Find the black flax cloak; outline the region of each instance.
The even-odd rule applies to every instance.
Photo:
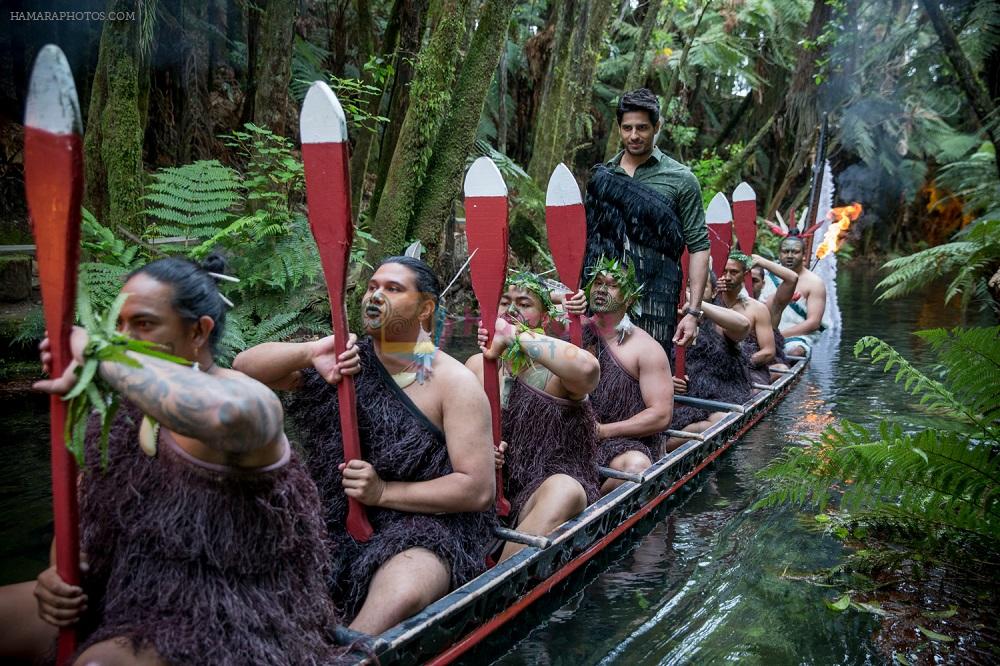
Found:
[[[83,584],[90,598],[80,651],[111,638],[127,638],[134,648],[151,647],[169,664],[327,664],[339,654],[332,637],[337,618],[327,590],[328,546],[315,485],[294,453],[284,465],[268,471],[238,470],[218,472],[191,463],[169,445],[167,433],[161,432],[158,456],[148,458],[138,446],[138,427],[143,414],[126,402],[115,418],[110,433],[108,466],[103,470],[96,444],[101,430],[95,418],[88,427],[85,471],[80,492],[81,548],[88,555],[89,571]]]
[[[449,566],[452,586],[457,587],[484,571],[496,519],[492,509],[485,512],[447,513],[432,515],[366,507],[366,513],[375,533],[367,543],[357,543],[346,531],[347,500],[338,466],[344,459],[336,386],[329,385],[313,368],[303,372],[303,385],[289,399],[289,411],[301,433],[310,471],[319,489],[333,548],[331,587],[335,600],[342,605],[346,618],[352,619],[360,609],[372,578],[380,566],[397,554],[416,547],[429,549]],[[381,479],[388,481],[420,482],[453,473],[443,433],[429,421],[390,376],[376,356],[370,337],[358,341],[362,371],[355,377],[358,423],[363,459],[372,464]]]
[[[593,266],[602,255],[620,259],[626,252],[626,240],[629,248],[627,253],[636,271],[637,280],[643,285],[642,314],[635,322],[668,350],[671,346],[681,286],[680,257],[685,247],[681,223],[676,211],[676,203],[670,198],[626,176],[615,173],[603,165],[596,165],[586,188],[585,202],[587,221],[587,248],[585,266]]]
[[[502,412],[502,437],[508,444],[505,454],[505,490],[512,506],[512,516],[517,517],[529,498],[549,476],[562,473],[572,477],[581,483],[586,493],[588,504],[598,500],[600,484],[595,460],[597,445],[595,416],[589,400],[575,401],[552,396],[517,379],[513,379],[508,401]]]
[[[648,407],[643,399],[638,379],[632,376],[619,362],[614,352],[594,329],[592,324],[584,328],[584,346],[598,358],[601,368],[601,377],[598,386],[589,396],[598,423],[613,423],[627,420]],[[657,459],[663,437],[658,433],[641,438],[608,438],[599,441],[596,461],[599,466],[608,466],[615,457],[627,451],[638,451],[649,457],[651,461]]]
[[[752,390],[749,368],[749,359],[740,343],[735,343],[718,331],[716,324],[705,318],[699,326],[699,333],[695,345],[686,349],[686,372],[688,376],[688,387],[687,396],[740,404],[751,398]],[[675,403],[670,429],[681,429],[692,423],[707,419],[710,412],[701,408]]]

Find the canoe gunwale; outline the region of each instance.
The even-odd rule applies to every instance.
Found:
[[[641,474],[641,483],[627,481],[546,536],[550,544],[544,549],[529,546],[428,606],[424,610],[374,638],[370,646],[381,663],[450,663],[518,614],[595,556],[663,502],[670,500],[687,482],[712,463],[758,421],[779,403],[801,376],[809,361],[808,355],[769,386],[770,390],[757,392],[737,411],[730,412],[703,432],[701,439],[690,439],[655,462]],[[367,655],[357,654],[362,661]]]

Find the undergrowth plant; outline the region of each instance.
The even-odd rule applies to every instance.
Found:
[[[916,534],[924,544],[976,541],[995,551],[1000,542],[1000,327],[939,329],[916,333],[930,345],[938,364],[929,372],[920,371],[886,343],[874,337],[863,337],[855,346],[856,356],[867,355],[886,372],[892,372],[903,390],[918,400],[920,427],[886,419],[876,431],[845,420],[823,432],[819,439],[809,442],[807,446],[791,448],[760,474],[769,484],[769,492],[754,506],[762,507],[786,504],[824,508],[832,502],[848,513],[848,522],[877,528],[913,542]]]

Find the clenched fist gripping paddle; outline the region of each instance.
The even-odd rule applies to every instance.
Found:
[[[479,307],[483,327],[488,333],[486,348],[491,346],[495,332],[496,315],[506,278],[508,251],[508,207],[507,188],[499,171],[489,157],[480,157],[470,166],[464,181],[467,244],[471,259],[470,276]],[[484,354],[483,365],[484,389],[490,401],[494,446],[499,447],[501,439],[501,411],[498,361],[486,359]],[[498,469],[496,482],[497,498],[496,510],[499,516],[507,516],[510,511],[510,504],[503,494],[502,471]]]
[[[742,182],[734,189],[732,197],[735,232],[740,247],[740,251],[747,255],[753,255],[757,229],[756,222],[757,211],[756,206],[756,196],[754,191],[746,182]],[[745,285],[748,295],[753,296],[751,272],[747,269],[745,277]]]
[[[549,244],[560,281],[567,286],[573,295],[579,290],[586,245],[586,214],[578,185],[571,172],[564,164],[559,163],[550,177],[547,187],[545,217]],[[578,347],[582,347],[582,331],[580,315],[569,315],[571,342]]]
[[[82,128],[78,100],[72,73],[63,52],[55,45],[47,45],[37,55],[31,78],[25,116],[24,160],[26,195],[36,246],[45,321],[51,345],[52,360],[50,377],[61,376],[71,361],[70,338],[75,310],[77,267],[79,262],[81,201],[83,185]],[[77,467],[65,444],[66,402],[54,394],[50,398],[51,461],[57,573],[69,585],[79,585],[79,518],[76,487]],[[57,662],[60,666],[67,663],[76,650],[76,636],[72,627],[59,630]]]
[[[317,244],[329,293],[335,342],[335,352],[338,356],[345,351],[349,335],[345,305],[345,289],[354,229],[351,214],[348,142],[345,116],[337,97],[325,83],[317,80],[309,88],[301,110],[300,127],[310,228]],[[337,386],[345,463],[362,457],[357,424],[356,395],[353,377],[344,375]],[[373,531],[362,504],[354,498],[348,498],[347,530],[356,541],[365,542],[371,538]]]

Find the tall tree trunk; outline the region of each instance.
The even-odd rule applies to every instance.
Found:
[[[555,37],[548,76],[543,91],[531,158],[527,171],[536,182],[547,182],[553,168],[560,162],[571,159],[582,137],[577,130],[579,117],[589,112],[597,61],[603,36],[616,3],[615,0],[568,0],[559,7],[556,20]]]
[[[294,23],[299,3],[280,0],[268,0],[258,27],[258,52],[255,77],[256,83],[253,106],[253,120],[255,124],[265,126],[278,134],[284,134],[286,130],[287,103],[289,94]]]
[[[633,59],[623,87],[623,93],[637,88],[645,79],[648,66],[646,57],[648,44],[653,29],[658,23],[658,17],[662,4],[662,0],[649,0],[645,15],[633,51]],[[604,159],[608,160],[617,153],[620,142],[620,136],[616,124],[609,133],[604,152]]]
[[[371,146],[376,129],[358,127],[356,131],[355,140],[350,162],[352,211],[356,220],[360,207]],[[358,17],[358,64],[364,84],[372,83],[372,76],[362,68],[369,56],[375,55],[372,17],[368,0],[356,0],[355,4]],[[372,95],[366,103],[366,113],[376,116],[381,105],[382,95]]]
[[[439,257],[445,223],[450,217],[466,161],[473,144],[486,97],[503,48],[515,0],[486,0],[447,111],[444,123],[445,131],[438,132],[424,181],[417,195],[411,234],[420,240],[426,249],[428,263],[435,265]]]
[[[961,88],[974,112],[980,124],[993,144],[998,171],[1000,175],[1000,129],[995,107],[987,92],[978,78],[963,51],[952,28],[942,13],[937,0],[920,0],[929,18]]]
[[[88,115],[88,125],[84,139],[86,176],[85,183],[85,205],[108,227],[120,226],[138,235],[143,233],[142,201],[143,183],[142,141],[144,132],[139,105],[141,64],[139,50],[139,21],[109,21],[104,23]],[[135,0],[108,0],[107,12],[138,12]]]
[[[411,87],[410,101],[388,172],[385,186],[372,219],[371,233],[380,241],[369,250],[369,262],[380,254],[402,251],[406,239],[416,202],[415,198],[425,178],[433,147],[451,99],[460,46],[464,37],[466,16],[471,0],[447,0],[440,22],[427,45],[421,52]]]
[[[722,191],[730,186],[733,179],[740,174],[740,170],[746,163],[748,159],[757,148],[764,136],[769,132],[777,117],[776,111],[750,140],[737,155],[732,155],[713,182],[711,190]]]
[[[371,213],[377,210],[409,104],[410,85],[415,75],[415,63],[424,31],[424,19],[426,14],[427,0],[403,0],[400,13],[399,36],[394,58],[394,74],[389,93],[389,109],[385,115],[389,118],[388,123],[383,127],[378,152],[378,165],[376,183],[368,208]]]

